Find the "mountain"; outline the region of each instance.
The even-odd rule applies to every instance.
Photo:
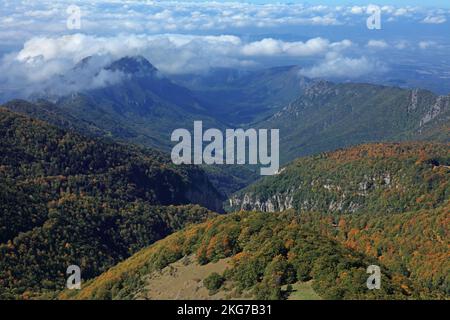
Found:
[[[134,56],[121,58],[106,65],[97,57],[87,57],[82,60],[69,72],[57,79],[61,84],[54,90],[49,89],[31,96],[31,101],[34,106],[27,105],[23,101],[17,100],[5,103],[5,107],[21,113],[29,114],[56,125],[64,125],[60,119],[64,118],[68,128],[76,128],[86,135],[94,134],[113,138],[121,141],[132,142],[168,151],[171,147],[170,135],[177,128],[191,128],[195,120],[202,120],[206,126],[218,128],[225,127],[220,121],[210,117],[207,110],[190,90],[176,84],[163,75],[147,60],[141,56]],[[36,107],[43,108],[46,115],[40,117],[39,112],[35,112]],[[90,83],[90,86],[83,86],[76,81]],[[66,87],[61,93],[55,92],[61,87]],[[50,118],[49,113],[57,115],[57,119]],[[14,106],[18,101],[23,105],[18,108]]]
[[[392,271],[402,274],[420,287],[422,292],[433,292],[442,298],[448,296],[450,279],[448,274],[450,257],[448,248],[450,236],[448,228],[450,189],[450,144],[410,143],[383,144],[379,143],[358,146],[298,159],[282,169],[279,175],[263,179],[232,196],[229,201],[229,211],[241,210],[271,212],[279,213],[289,209],[298,213],[304,226],[355,251],[377,259]]]
[[[282,165],[298,157],[369,142],[430,141],[449,142],[450,96],[438,96],[426,90],[411,90],[367,84],[350,83],[336,84],[326,81],[310,80],[299,75],[299,67],[291,66],[249,71],[241,71],[230,69],[217,69],[201,75],[173,76],[171,80],[165,77],[144,57],[123,57],[101,69],[121,76],[121,80],[102,87],[85,90],[61,97],[54,102],[38,100],[31,104],[23,101],[8,102],[5,107],[49,122],[60,127],[78,131],[93,137],[106,137],[123,142],[153,147],[168,152],[174,144],[170,140],[171,132],[178,128],[192,129],[194,120],[203,120],[205,128],[247,128],[280,129],[280,158]],[[204,169],[216,189],[227,197],[258,179],[255,167],[205,166]],[[95,64],[97,58],[93,57],[81,61],[75,69],[89,69],[91,64]]]
[[[314,82],[300,75],[300,66],[284,66],[258,70],[245,71],[230,69],[212,69],[207,74],[174,76],[174,81],[190,89],[208,108],[211,115],[233,126],[247,126],[269,117],[300,96],[308,85]]]
[[[328,299],[375,298],[385,299],[444,298],[448,297],[448,210],[450,166],[448,124],[449,97],[439,96],[425,90],[408,90],[364,84],[337,84],[300,78],[295,66],[247,73],[222,70],[215,82],[193,78],[170,80],[165,78],[143,57],[124,57],[101,69],[121,76],[122,81],[61,97],[56,101],[37,100],[33,103],[18,100],[8,103],[0,112],[0,288],[0,298],[152,298],[164,296],[188,298],[248,298],[275,299],[311,297]],[[301,154],[316,154],[291,162],[278,175],[265,178],[229,197],[228,216],[219,216],[211,211],[220,211],[223,198],[215,186],[230,192],[248,185],[252,171],[245,167],[207,166],[208,173],[196,166],[175,166],[163,153],[138,146],[156,146],[164,151],[170,149],[169,133],[178,126],[191,128],[194,118],[221,129],[231,125],[281,129],[281,154],[285,162]],[[73,264],[81,266],[84,286],[80,292],[60,292],[64,287],[67,267]],[[366,268],[373,264],[381,266],[384,282],[381,290],[367,291]],[[443,143],[415,142],[366,144],[324,153],[317,153],[368,141],[400,141],[405,140],[434,140]],[[83,69],[95,60],[87,58],[74,68]]]
[[[276,215],[252,212],[242,212],[219,217],[176,233],[135,254],[130,258],[113,267],[95,279],[84,284],[81,290],[65,291],[58,296],[59,299],[154,299],[162,295],[168,299],[196,299],[200,296],[210,299],[224,298],[267,299],[284,299],[294,295],[293,288],[308,286],[315,298],[320,297],[327,299],[405,299],[421,297],[422,292],[406,277],[392,271],[374,259],[353,251],[328,238],[321,236],[307,228],[300,222],[300,216],[291,211]],[[383,283],[380,290],[368,290],[366,286],[367,266],[376,263],[382,267]],[[182,268],[188,268],[190,274],[195,273],[196,280],[190,279]],[[167,296],[166,291],[172,292],[174,296]],[[166,282],[176,287],[165,286]]]
[[[40,99],[34,102],[25,101],[25,100],[16,99],[8,102],[1,106],[3,108],[10,110],[10,111],[28,116],[34,119],[38,119],[62,129],[78,132],[90,137],[103,138],[113,137],[111,133],[102,129],[94,122],[87,121],[73,116],[69,111],[65,111],[60,108],[54,103],[47,100]],[[121,128],[119,124],[117,128]]]
[[[300,68],[296,66],[279,67],[252,71],[244,71],[229,69],[215,69],[205,74],[165,77],[142,56],[120,58],[102,69],[122,75],[120,81],[109,83],[103,87],[84,90],[60,97],[54,104],[37,99],[34,104],[59,116],[53,123],[50,116],[42,116],[45,120],[60,126],[64,117],[69,127],[78,128],[85,134],[99,135],[169,151],[171,147],[170,134],[177,128],[192,128],[194,120],[202,120],[205,127],[222,129],[243,127],[272,128],[280,129],[281,161],[285,163],[298,157],[363,143],[386,141],[402,141],[421,140],[449,142],[450,96],[439,96],[429,91],[417,89],[412,90],[360,83],[335,83],[310,79],[300,76]],[[93,57],[84,59],[75,69],[83,69],[89,63],[96,64]],[[9,103],[4,106],[19,112],[27,113],[26,108],[14,108],[14,103]],[[31,111],[32,116],[40,117],[39,112]]]
[[[127,56],[115,61],[105,68],[106,70],[117,71],[124,72],[122,73],[137,75],[146,77],[151,76],[156,76],[158,72],[157,68],[156,68],[147,60],[143,56],[139,56],[131,57]]]
[[[86,279],[93,277],[147,245],[190,223],[203,221],[213,214],[209,211],[193,204],[198,204],[220,212],[222,198],[210,183],[203,171],[193,166],[175,166],[165,155],[153,150],[101,141],[51,126],[46,123],[0,108],[0,207],[0,296],[4,298],[25,297],[41,291],[58,289],[64,286],[65,269],[73,263],[80,266]]]
[[[113,137],[123,140],[130,140],[148,146],[165,150],[169,150],[171,146],[170,135],[177,128],[192,128],[194,120],[203,120],[206,126],[220,128],[224,127],[220,122],[208,116],[207,111],[189,90],[176,84],[161,75],[155,67],[143,57],[125,57],[113,62],[103,69],[123,75],[120,81],[99,88],[77,92],[59,99],[56,104],[63,112],[68,113],[82,121],[93,123],[102,130],[108,133]]]
[[[235,197],[233,202],[243,198],[247,206],[234,209],[248,209],[213,218],[204,223],[186,228],[142,250],[91,281],[85,283],[80,291],[64,291],[56,296],[60,299],[231,299],[235,298],[248,299],[448,299],[449,277],[448,229],[450,160],[448,144],[404,143],[364,145],[300,159],[288,166],[277,176],[264,179]],[[370,264],[381,267],[381,290],[367,290],[366,281],[368,276],[366,270]],[[293,204],[276,207],[275,201],[286,192],[293,192],[287,202]],[[249,203],[246,199],[257,199]],[[266,211],[279,211],[270,214]]]
[[[152,145],[151,141],[155,142],[157,140],[148,138],[141,141],[135,135],[130,135],[122,125],[120,120],[115,120],[109,119],[108,123],[112,131],[105,131],[104,126],[94,119],[86,120],[73,116],[69,110],[63,110],[57,105],[46,100],[39,100],[33,103],[22,100],[13,100],[3,105],[3,107],[9,110],[29,116],[33,118],[42,120],[63,129],[81,133],[92,138],[101,138],[104,140],[118,141],[124,143],[146,146]],[[202,168],[213,185],[224,197],[247,186],[259,177],[256,171],[243,165],[229,166],[215,166],[203,165]],[[86,110],[86,113],[93,112],[92,110]],[[107,117],[104,113],[103,120]]]
[[[267,212],[281,211],[292,208],[299,211],[316,211],[332,213],[361,213],[374,212],[395,213],[423,209],[430,209],[442,205],[450,196],[450,163],[449,144],[411,143],[380,144],[362,145],[298,159],[280,170],[280,174],[265,178],[233,195],[229,201],[229,210],[255,210]]]
[[[318,81],[307,87],[302,95],[268,119],[257,124],[261,128],[280,128],[280,150],[281,160],[285,163],[298,157],[336,149],[364,143],[387,141],[394,142],[403,141],[428,140],[446,142],[450,142],[450,96],[438,96],[426,90],[411,90],[367,84],[336,84],[324,81]]]
[[[48,101],[42,96],[32,102],[21,100],[14,100],[4,104],[5,108],[43,120],[61,128],[73,130],[92,137],[104,137],[126,143],[131,143],[150,147],[169,152],[174,143],[170,141],[171,134],[175,129],[184,128],[192,130],[194,121],[202,120],[205,128],[226,128],[221,119],[211,117],[210,112],[190,90],[178,85],[161,75],[158,70],[141,56],[120,58],[102,69],[121,74],[121,80],[99,88],[77,92]],[[221,166],[204,166],[206,171],[215,188],[225,195],[231,194],[249,184],[257,178],[255,171],[243,166],[232,168]],[[87,57],[78,63],[74,68],[80,72],[96,61],[95,57]],[[69,79],[75,78],[72,74]]]

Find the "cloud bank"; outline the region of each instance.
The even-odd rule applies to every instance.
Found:
[[[382,63],[378,61],[370,59],[366,57],[354,58],[346,57],[336,53],[329,53],[324,61],[310,68],[304,69],[301,72],[302,75],[312,78],[341,78],[354,79],[369,74],[382,73],[387,71],[387,67]]]
[[[425,54],[430,50],[444,52],[450,48],[438,39],[393,38],[383,40],[379,34],[368,32],[366,38],[353,39],[342,32],[338,36],[329,31],[341,28],[365,28],[367,18],[371,11],[371,6],[335,6],[279,3],[262,5],[238,2],[222,2],[202,1],[198,2],[133,0],[122,1],[110,0],[76,0],[81,12],[81,30],[70,30],[67,25],[69,14],[66,9],[75,2],[68,0],[52,1],[5,0],[0,2],[0,96],[21,96],[50,87],[64,92],[99,87],[120,81],[124,75],[111,73],[101,69],[114,60],[124,56],[143,55],[164,74],[178,74],[200,72],[216,67],[237,68],[266,67],[271,63],[286,64],[297,64],[303,67],[303,74],[312,77],[333,77],[356,78],[376,71],[381,72],[387,68],[378,61],[384,61],[393,50]],[[411,22],[424,28],[445,26],[450,15],[450,9],[429,9],[407,6],[381,6],[383,22]],[[82,72],[73,67],[86,56],[95,56]]]
[[[0,62],[0,84],[5,88],[26,88],[44,90],[42,86],[49,86],[47,82],[64,77],[71,85],[65,90],[57,88],[64,92],[68,90],[80,90],[97,87],[117,81],[121,75],[100,73],[101,69],[114,60],[126,56],[143,55],[163,73],[168,74],[180,74],[201,72],[211,68],[224,67],[228,68],[262,66],[257,59],[261,57],[289,57],[321,59],[333,52],[339,54],[352,47],[353,43],[349,40],[334,42],[319,37],[310,39],[306,41],[295,41],[289,42],[268,38],[259,41],[247,42],[236,36],[229,35],[213,36],[203,36],[168,34],[164,35],[120,35],[112,37],[100,37],[81,34],[75,34],[58,37],[36,37],[26,42],[20,51],[5,55]],[[88,61],[82,69],[75,67],[79,62],[89,56],[96,57]]]
[[[238,2],[190,1],[153,1],[131,0],[124,1],[108,0],[93,1],[89,0],[61,0],[57,1],[49,0],[38,1],[16,0],[3,0],[0,4],[0,41],[4,44],[22,42],[35,36],[50,35],[55,36],[67,32],[67,21],[69,17],[67,8],[75,3],[81,9],[81,29],[83,33],[105,36],[120,33],[154,34],[171,33],[222,33],[226,30],[243,31],[241,30],[287,27],[356,25],[364,23],[373,6],[337,6],[277,3],[263,5],[259,4]],[[414,7],[410,6],[380,6],[383,21],[404,21],[440,24],[447,22],[450,13],[448,9]]]

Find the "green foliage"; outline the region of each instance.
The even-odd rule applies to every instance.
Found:
[[[206,263],[224,257],[223,253],[214,249],[225,246],[219,239],[226,239],[230,231],[234,231],[237,241],[228,241],[226,247],[231,257],[230,267],[222,276],[240,292],[251,292],[254,297],[261,299],[285,299],[285,295],[281,286],[297,283],[298,279],[298,269],[303,278],[313,279],[314,289],[321,297],[329,299],[406,299],[418,297],[419,288],[405,277],[391,270],[375,259],[347,248],[325,236],[319,234],[301,222],[301,217],[294,212],[287,212],[276,215],[252,212],[240,212],[216,218],[174,234],[141,251],[127,260],[106,272],[73,296],[66,292],[59,297],[82,299],[96,298],[94,293],[106,287],[120,288],[111,298],[133,298],[145,285],[143,281],[149,273],[161,269],[185,255],[194,253]],[[366,286],[366,267],[375,263],[382,267],[383,285],[381,290],[369,291]],[[206,282],[209,288],[217,289],[220,275],[213,275]],[[248,233],[258,225],[259,232]],[[304,268],[306,264],[311,265],[309,269]]]
[[[273,276],[269,276],[264,278],[261,282],[256,285],[254,289],[255,298],[259,300],[279,300],[283,298],[280,284],[277,278]]]
[[[195,252],[198,262],[204,264],[228,257],[232,257],[232,266],[222,276],[239,290],[249,292],[259,299],[284,299],[282,286],[312,279],[314,290],[325,299],[392,299],[449,297],[448,254],[449,145],[412,143],[367,145],[296,160],[278,176],[267,178],[238,194],[237,200],[247,194],[252,201],[246,209],[265,209],[254,204],[272,201],[277,211],[291,204],[296,212],[273,214],[242,212],[214,219],[170,236],[173,231],[206,219],[212,213],[197,206],[182,206],[188,203],[198,203],[213,209],[219,208],[221,198],[202,171],[194,167],[176,166],[158,152],[85,138],[0,109],[0,298],[29,298],[37,294],[52,295],[48,290],[63,289],[66,267],[73,263],[81,265],[84,280],[98,278],[86,282],[81,292],[65,292],[59,297],[102,299],[133,298],[143,284],[143,277]],[[264,122],[282,128],[282,149],[288,150],[284,160],[302,153],[313,153],[364,141],[436,137],[448,142],[448,133],[444,109],[439,117],[419,128],[418,124],[436,97],[426,92],[420,92],[420,105],[405,117],[411,92],[399,89],[349,84],[343,85],[319,84],[291,106],[291,112]],[[168,123],[167,104],[153,101],[150,109],[139,100],[129,119],[124,119],[122,102],[132,100],[131,92],[140,92],[142,83],[133,83],[123,91],[109,92],[111,99],[101,92],[96,96],[75,96],[59,105],[31,106],[16,101],[13,105],[37,116],[43,107],[44,118],[61,127],[87,131],[96,136],[109,136],[146,145],[159,145],[172,125],[185,127],[177,123]],[[240,168],[230,175],[219,168],[211,168],[209,174],[217,184],[225,180],[224,193],[246,183],[246,168]],[[366,268],[370,263],[382,266],[383,285],[381,290],[369,291],[365,288]],[[192,119],[176,107],[175,114],[191,126]],[[137,251],[164,237],[168,237],[146,249]],[[297,112],[301,118],[301,123],[293,115]],[[158,123],[146,129],[148,122]],[[283,136],[283,128],[292,133]]]
[[[213,273],[203,280],[203,282],[205,286],[210,292],[210,294],[213,294],[218,291],[221,287],[225,280],[222,276],[215,272],[213,272]]]
[[[450,286],[448,273],[450,257],[448,250],[448,219],[450,192],[450,157],[449,144],[411,143],[400,144],[369,144],[296,160],[277,176],[266,178],[238,193],[232,198],[236,209],[258,210],[261,203],[271,201],[275,210],[280,210],[289,202],[302,219],[303,223],[313,230],[327,237],[335,239],[348,248],[377,259],[400,275],[410,279],[419,285],[423,294],[439,297],[448,295]],[[339,265],[334,265],[332,261],[321,262],[325,257],[315,256],[315,250],[301,250],[295,253],[295,267],[298,280],[307,281],[323,270],[339,269]],[[315,260],[319,263],[314,270],[310,260]],[[245,206],[238,206],[244,198],[248,199]],[[333,296],[341,295],[338,290]],[[333,292],[332,286],[326,292]],[[258,225],[257,230],[262,231]]]
[[[318,81],[306,88],[304,93],[268,119],[258,124],[262,128],[280,128],[280,150],[285,150],[281,154],[282,162],[290,161],[300,156],[310,155],[369,142],[388,142],[429,140],[449,143],[450,139],[449,132],[450,97],[439,97],[430,91],[422,90],[407,90],[395,87],[391,87],[368,84],[346,83],[337,84],[325,81]],[[439,114],[430,117],[433,112],[433,105],[440,109]]]
[[[30,295],[34,291],[62,289],[65,284],[66,268],[72,264],[80,265],[85,280],[95,276],[144,247],[191,223],[203,221],[213,214],[206,209],[186,203],[200,203],[215,209],[221,201],[219,195],[209,183],[202,171],[193,167],[175,166],[164,156],[158,152],[85,138],[77,134],[60,130],[40,122],[0,109],[0,218],[0,296],[10,298]]]
[[[450,253],[448,249],[450,236],[448,218],[450,210],[450,204],[448,200],[444,205],[435,209],[425,209],[412,212],[389,215],[382,213],[342,215],[334,217],[317,213],[302,213],[302,223],[328,237],[336,239],[340,243],[354,250],[377,259],[394,271],[401,275],[410,279],[421,286],[424,293],[432,293],[441,298],[450,295]],[[338,223],[331,223],[334,219]]]
[[[105,101],[96,97],[78,95],[69,99],[63,99],[58,105],[43,100],[33,103],[21,100],[14,100],[7,103],[3,106],[9,110],[30,116],[35,119],[40,119],[65,130],[74,130],[88,136],[107,140],[111,140],[148,147],[155,148],[168,152],[171,146],[169,137],[173,130],[181,127],[186,128],[192,127],[194,120],[203,119],[205,124],[219,129],[222,125],[205,116],[204,111],[172,105],[159,104],[142,106],[135,111],[136,105],[128,105],[129,101],[133,101],[134,97],[119,97],[117,102]],[[248,185],[259,177],[255,170],[246,166],[222,166],[201,166],[212,184],[223,196],[228,195]],[[139,99],[149,93],[138,93],[144,89],[140,86],[151,84],[140,84],[135,94],[139,94]],[[191,98],[179,100],[184,104],[189,101],[193,104],[198,103]],[[108,94],[107,100],[111,99],[112,94]],[[153,99],[148,99],[147,102],[153,103]],[[122,114],[123,110],[127,110],[126,115]],[[193,111],[192,115],[187,111]]]
[[[261,203],[271,203],[275,212],[291,207],[299,211],[315,211],[331,213],[372,213],[376,212],[395,213],[423,209],[435,208],[443,204],[450,196],[450,157],[449,144],[409,143],[401,144],[370,144],[299,159],[290,164],[279,175],[265,178],[232,196],[234,205],[227,210],[268,210],[268,205],[261,206]]]

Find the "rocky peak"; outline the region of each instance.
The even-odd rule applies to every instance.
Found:
[[[105,69],[113,71],[120,71],[127,74],[140,75],[152,75],[156,73],[157,69],[145,58],[141,56],[127,56],[115,61],[109,66]]]

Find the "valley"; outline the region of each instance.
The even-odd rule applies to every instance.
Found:
[[[231,69],[218,69],[204,75],[188,75],[169,78],[164,76],[147,60],[140,56],[120,58],[101,70],[113,70],[124,75],[124,81],[96,89],[86,90],[57,98],[42,96],[30,102],[17,100],[6,103],[4,107],[48,122],[61,128],[74,130],[86,135],[149,147],[169,152],[174,145],[170,138],[172,131],[181,128],[192,128],[194,121],[201,120],[205,127],[220,129],[233,128],[280,129],[280,163],[285,164],[298,157],[371,142],[428,141],[449,142],[450,100],[449,96],[439,96],[429,91],[353,83],[342,84],[310,79],[300,76],[298,67],[293,66],[241,72]],[[203,166],[216,189],[226,197],[255,181],[259,175],[257,166],[207,166]],[[93,63],[96,59],[90,58],[82,63]],[[227,181],[220,184],[219,179]]]
[[[145,58],[136,56],[118,59],[102,69],[122,74],[123,81],[58,97],[42,94],[29,100],[15,100],[5,103],[0,110],[0,200],[0,297],[4,299],[358,299],[441,299],[449,296],[449,236],[450,98],[419,89],[405,89],[360,83],[335,83],[301,77],[296,66],[241,72],[221,68],[205,75],[164,76]],[[282,167],[276,175],[260,178],[258,165],[175,165],[170,158],[170,134],[178,128],[189,128],[200,119],[205,127],[223,130],[235,127],[280,130],[280,158]],[[83,285],[80,291],[65,290],[65,269],[73,263],[82,268]],[[365,286],[367,265],[381,266],[384,281],[381,290],[371,291]],[[96,60],[85,58],[73,72]]]

